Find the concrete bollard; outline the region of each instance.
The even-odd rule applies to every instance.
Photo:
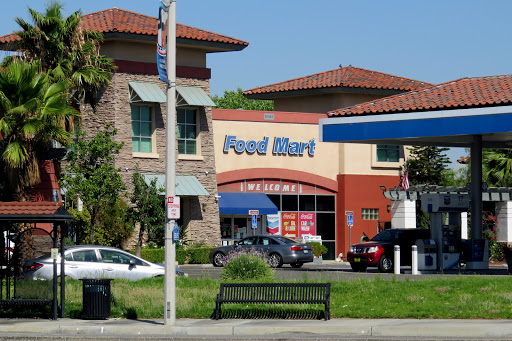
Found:
[[[398,245],[394,245],[394,273],[396,274],[400,274],[400,246]]]
[[[418,273],[418,254],[417,247],[416,245],[412,245],[412,257],[411,261],[412,269],[412,275],[417,275]]]

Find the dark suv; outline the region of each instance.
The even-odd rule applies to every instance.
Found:
[[[417,239],[430,239],[430,229],[389,229],[381,232],[374,237],[368,242],[352,245],[347,255],[347,259],[350,263],[353,271],[365,271],[367,267],[378,267],[380,272],[390,272],[393,270],[394,258],[394,245],[400,245],[400,265],[411,265],[411,246],[414,245]]]

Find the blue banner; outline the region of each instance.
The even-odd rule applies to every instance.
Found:
[[[159,7],[158,33],[157,40],[157,66],[159,74],[161,80],[167,83],[168,82],[167,75],[166,64],[167,26],[169,14],[170,0],[161,0]]]

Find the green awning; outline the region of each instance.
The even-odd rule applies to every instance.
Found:
[[[176,175],[176,196],[208,196],[209,194],[196,177],[192,175]],[[158,189],[164,189],[159,193],[165,196],[165,174],[142,174],[146,182],[149,186],[152,180],[156,178],[156,185]]]
[[[216,106],[215,104],[202,88],[195,86],[176,86],[177,96],[176,103],[177,101],[177,107],[188,106]]]
[[[130,93],[130,102],[133,103],[147,102],[160,103],[166,103],[166,96],[157,84],[149,82],[143,82],[129,81]]]

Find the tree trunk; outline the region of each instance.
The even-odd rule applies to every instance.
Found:
[[[144,229],[145,225],[141,223],[140,226],[139,230],[139,234],[137,244],[136,252],[136,256],[141,257],[141,250],[143,241]]]

